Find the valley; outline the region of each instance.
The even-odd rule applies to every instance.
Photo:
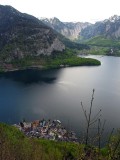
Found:
[[[120,31],[119,33],[120,27],[120,16],[115,15],[111,17],[102,21],[97,22],[94,24],[93,24],[86,22],[85,23],[79,22],[62,22],[58,19],[56,18],[46,19],[48,18],[41,19],[43,22],[63,35],[68,38],[75,42],[85,44],[89,46],[89,50],[80,51],[80,53],[86,52],[84,53],[86,54],[105,55],[120,56]],[[71,26],[72,23],[72,28]],[[78,26],[80,27],[75,27]],[[69,37],[68,35],[69,32]],[[112,53],[111,51],[112,49]]]

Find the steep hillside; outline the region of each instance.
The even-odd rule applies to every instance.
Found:
[[[65,36],[65,37],[70,39],[73,40],[77,39],[82,29],[83,29],[90,25],[90,23],[86,22],[87,23],[77,22],[61,22],[58,18],[54,17],[55,18],[49,18],[51,19],[45,18],[43,18],[41,19],[43,23],[44,23],[54,29],[61,34]]]
[[[14,127],[4,124],[0,123],[0,160],[55,160],[70,159],[72,160],[77,158],[79,154],[79,149],[80,147],[82,151],[83,147],[81,146],[79,147],[78,144],[73,143],[59,142],[52,141],[48,140],[33,138],[28,138],[24,135],[19,130]]]
[[[67,39],[63,36],[59,34],[51,28],[46,25],[41,21],[34,17],[30,15],[22,13],[10,6],[4,6],[0,5],[0,54],[0,58],[6,61],[11,61],[18,58],[18,59],[22,58],[26,56],[38,56],[42,54],[45,55],[51,55],[52,52],[57,51],[61,51],[65,50],[66,47],[73,48],[77,48],[78,46],[78,49],[87,48],[87,46],[85,45],[79,45],[74,43]]]
[[[46,55],[50,55],[53,51],[62,51],[65,49],[65,45],[60,41],[57,34],[49,27],[44,24],[36,18],[32,16],[27,14],[21,13],[15,9],[10,6],[4,6],[0,5],[0,58],[6,61],[11,61],[16,58],[20,59],[26,56],[37,56],[42,54]]]

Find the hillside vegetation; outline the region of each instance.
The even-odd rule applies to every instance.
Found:
[[[41,139],[36,139],[34,138],[30,139],[24,136],[19,130],[14,127],[6,125],[1,123],[0,126],[0,160],[14,160],[12,159],[21,160],[61,160],[67,158],[73,159],[78,157],[79,152],[79,148],[78,144],[73,143],[59,142],[52,141]]]
[[[22,132],[20,132],[17,128],[1,123],[0,124],[0,160],[99,160],[119,160],[120,158],[120,132],[118,135],[114,136],[113,137],[110,143],[110,148],[108,147],[103,148],[99,151],[97,147],[93,146],[86,146],[82,144],[66,142],[59,142],[41,139],[33,138],[28,138],[24,136]]]
[[[95,46],[108,47],[116,47],[120,48],[120,41],[119,40],[109,39],[111,38],[106,38],[103,36],[98,36],[94,37],[86,41],[86,44]]]
[[[78,51],[71,49],[66,49],[63,53],[57,52],[56,52],[49,56],[42,55],[38,57],[35,57],[27,56],[21,59],[15,59],[10,63],[4,63],[1,65],[0,63],[0,70],[1,72],[8,71],[28,69],[28,68],[43,69],[58,68],[70,66],[94,66],[102,64],[98,60],[90,58],[81,58],[77,56],[77,53]]]
[[[105,36],[98,36],[94,37],[89,39],[90,40],[85,40],[84,43],[88,45],[89,45],[90,49],[88,50],[84,49],[81,51],[79,52],[81,53],[83,52],[87,54],[100,55],[107,55],[116,56],[120,56],[120,41],[118,40],[113,39],[104,37]]]

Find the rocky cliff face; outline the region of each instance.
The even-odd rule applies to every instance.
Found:
[[[55,39],[54,39],[53,43],[47,48],[42,48],[44,49],[37,50],[37,55],[40,55],[45,53],[46,55],[50,55],[52,52],[57,51],[61,51],[61,52],[65,49],[65,45],[63,45],[63,43],[57,38]]]
[[[87,23],[77,22],[76,23],[70,22],[61,22],[59,19],[55,18],[47,19],[49,18],[45,18],[41,19],[43,23],[44,23],[54,29],[58,32],[65,36],[65,37],[70,39],[73,40],[78,38],[81,31],[83,29],[90,25],[90,23],[85,22]]]
[[[107,37],[105,38],[119,39],[120,37],[120,16],[115,15],[111,17],[110,18],[103,21],[97,22],[96,23],[86,27],[84,30],[83,28],[80,34],[83,38],[84,36],[84,39],[88,39],[93,37],[101,35]]]
[[[52,29],[36,18],[30,15],[21,13],[12,7],[10,6],[4,6],[0,5],[0,59],[2,59],[6,61],[10,61],[13,59],[18,58],[22,58],[26,56],[37,56],[41,54],[48,55],[49,55],[54,51],[63,51],[65,48],[65,46],[61,41],[58,36]]]

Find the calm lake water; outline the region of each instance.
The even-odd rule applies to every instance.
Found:
[[[91,96],[93,88],[95,89],[95,97],[93,105],[93,115],[99,111],[99,109],[102,109],[102,120],[106,119],[106,124],[107,132],[113,128],[113,127],[118,128],[120,127],[120,57],[95,56],[91,56],[98,59],[102,62],[101,66],[93,67],[76,67],[64,68],[56,70],[41,71],[37,70],[30,70],[13,72],[2,74],[0,74],[0,122],[6,122],[10,124],[17,123],[24,118],[28,121],[45,118],[46,119],[57,119],[61,120],[64,125],[69,129],[74,130],[79,136],[84,130],[85,118],[82,111],[80,103],[83,102],[84,107],[88,110],[90,105]]]

